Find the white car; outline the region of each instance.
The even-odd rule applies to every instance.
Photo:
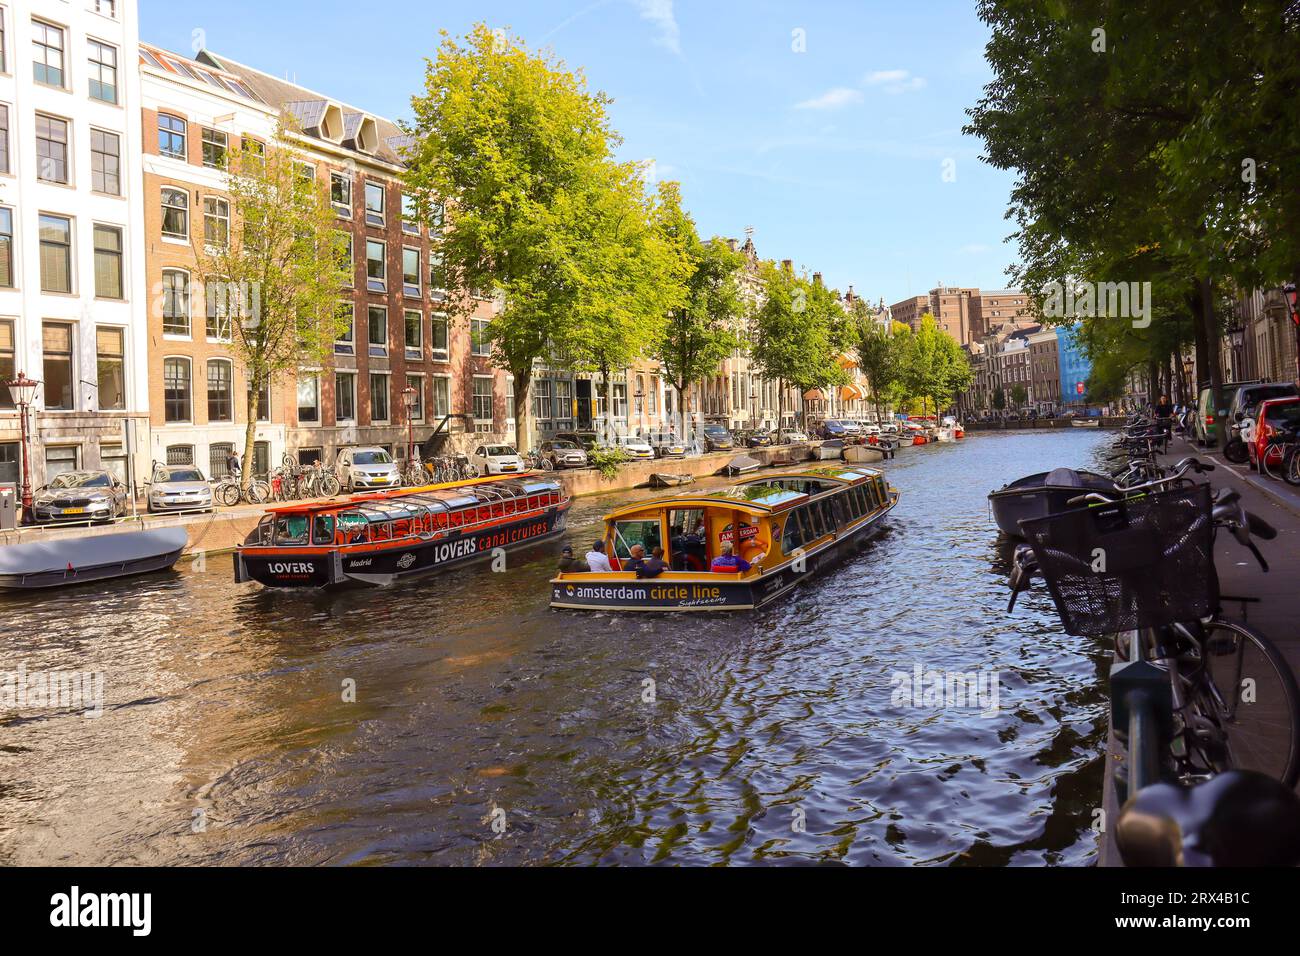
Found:
[[[638,460],[653,459],[655,455],[653,448],[647,440],[632,436],[621,436],[616,439],[617,446],[621,448],[631,459]]]
[[[482,445],[477,447],[471,457],[471,462],[481,475],[494,475],[522,473],[528,469],[525,463],[514,447],[507,445]]]
[[[401,487],[401,476],[397,465],[387,450],[377,447],[355,447],[342,449],[336,461],[335,473],[344,491],[348,493],[363,490],[375,490]]]
[[[805,443],[809,441],[808,435],[804,431],[796,429],[782,429],[779,433],[778,440],[778,444]]]

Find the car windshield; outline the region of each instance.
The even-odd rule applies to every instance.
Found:
[[[353,463],[359,465],[392,464],[393,460],[387,452],[382,450],[376,450],[372,451],[362,451],[354,453],[353,458]]]
[[[180,482],[203,481],[205,480],[202,474],[198,471],[194,469],[181,469],[165,473],[162,477],[162,481],[169,482]]]
[[[50,486],[56,488],[95,487],[110,487],[110,477],[104,473],[67,473],[56,477]]]
[[[554,450],[564,450],[566,451],[577,450],[577,446],[573,442],[567,441],[555,441],[551,443],[551,448]]]
[[[1295,387],[1290,385],[1276,385],[1264,387],[1248,389],[1243,392],[1243,399],[1242,403],[1244,407],[1257,407],[1261,402],[1272,399],[1288,397],[1296,394]]]
[[[493,446],[487,446],[485,452],[486,456],[494,457],[505,456],[515,456],[516,452],[513,447],[502,445],[497,445]]]
[[[703,431],[709,435],[723,435],[727,434],[727,430],[721,425],[705,425]]]
[[[1300,420],[1300,402],[1290,402],[1272,406],[1267,409],[1265,417],[1266,422],[1273,424],[1284,422],[1292,422]]]

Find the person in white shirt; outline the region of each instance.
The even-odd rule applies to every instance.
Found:
[[[599,540],[594,543],[591,551],[587,553],[586,558],[588,566],[592,572],[613,572],[608,558],[605,553],[605,549],[604,542]]]

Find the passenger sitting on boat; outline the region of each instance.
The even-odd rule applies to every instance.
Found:
[[[558,571],[570,573],[581,572],[589,572],[591,569],[586,561],[575,557],[572,547],[567,545],[562,549],[561,558],[558,565]]]
[[[751,569],[751,564],[743,558],[734,554],[733,542],[725,541],[721,545],[721,553],[713,561],[710,567],[710,572],[721,573],[743,573]]]
[[[605,547],[604,542],[598,540],[592,545],[592,550],[587,553],[586,558],[586,562],[591,572],[611,572],[612,570],[609,560],[604,551]]]
[[[657,577],[665,571],[669,569],[667,563],[663,560],[664,552],[663,547],[655,547],[650,558],[645,559],[643,563],[636,570],[637,578],[652,578]]]

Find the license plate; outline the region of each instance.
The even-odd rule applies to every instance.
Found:
[[[66,508],[61,510],[61,513],[65,515],[84,514],[86,510],[83,508]]]
[[[386,477],[376,477],[372,479],[375,483],[386,483],[390,480]]]

